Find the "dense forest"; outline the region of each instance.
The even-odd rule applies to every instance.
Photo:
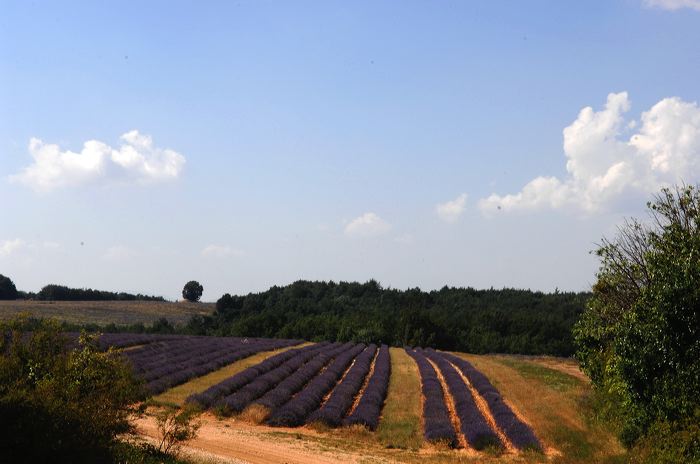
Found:
[[[528,290],[455,288],[445,287],[436,291],[384,289],[377,281],[371,280],[365,283],[298,281],[283,287],[275,286],[264,292],[238,296],[224,295],[217,302],[217,308],[213,316],[194,316],[185,328],[189,333],[244,336],[298,338],[310,340],[381,342],[397,346],[425,346],[476,353],[493,352],[571,356],[574,351],[571,334],[572,326],[581,314],[590,295],[586,293],[555,292],[550,294]]]
[[[71,288],[64,286],[52,284],[44,286],[37,294],[27,294],[24,296],[40,300],[59,301],[138,301],[166,301],[162,296],[151,296],[139,294],[133,294],[122,292],[113,292],[100,290]]]

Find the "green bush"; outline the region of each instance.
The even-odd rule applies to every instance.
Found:
[[[13,462],[110,462],[117,435],[129,431],[128,415],[132,412],[130,405],[141,395],[140,386],[134,381],[129,369],[113,351],[101,352],[97,347],[95,338],[82,333],[77,344],[61,334],[57,323],[46,320],[34,325],[31,332],[25,331],[24,320],[0,323],[0,388],[0,456],[13,456]]]
[[[674,190],[664,189],[649,206],[651,218],[649,226],[633,220],[620,229],[620,235],[613,241],[604,240],[597,253],[601,260],[601,267],[593,291],[593,297],[574,330],[578,358],[584,371],[590,376],[596,389],[607,399],[609,408],[616,412],[621,442],[628,446],[654,450],[648,462],[663,462],[664,457],[678,453],[686,457],[678,462],[689,462],[700,459],[697,443],[697,427],[688,428],[700,407],[700,260],[700,191],[692,186]]]

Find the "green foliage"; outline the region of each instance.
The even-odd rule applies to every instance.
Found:
[[[573,388],[581,387],[582,381],[577,378],[557,370],[542,366],[532,362],[526,362],[510,358],[497,358],[497,361],[503,364],[515,369],[524,377],[530,379],[535,379],[546,385],[547,387],[557,391],[567,391]]]
[[[591,378],[595,387],[606,395],[616,411],[620,422],[620,437],[625,445],[632,446],[642,438],[652,436],[650,430],[668,427],[676,435],[679,425],[695,415],[700,405],[698,394],[700,390],[700,193],[697,188],[685,187],[674,190],[664,189],[649,206],[652,221],[649,227],[637,221],[627,222],[614,242],[604,240],[597,253],[602,261],[591,302],[574,329],[578,349],[577,356],[584,370]]]
[[[184,442],[195,438],[198,431],[201,425],[196,419],[200,412],[196,409],[192,408],[186,408],[182,410],[175,408],[166,408],[156,414],[157,427],[161,437],[157,450],[162,453],[168,454],[177,450],[180,445]]]
[[[437,291],[425,292],[417,288],[408,290],[384,289],[375,280],[366,283],[298,281],[284,287],[275,286],[264,292],[239,296],[223,295],[217,302],[216,312],[211,316],[196,316],[189,321],[187,332],[197,334],[296,338],[311,340],[382,342],[395,346],[416,345],[478,353],[493,352],[536,354],[571,355],[574,351],[570,328],[582,312],[589,294],[583,293],[560,293],[547,294],[525,290],[505,289],[476,290],[472,288],[443,288]]]
[[[18,298],[18,292],[14,284],[11,279],[1,274],[0,275],[0,300],[13,300]]]
[[[190,281],[185,284],[182,293],[182,297],[191,302],[197,302],[201,298],[203,291],[203,286],[199,282],[195,281]]]
[[[50,321],[35,322],[28,333],[23,320],[4,322],[0,326],[0,354],[0,434],[3,438],[0,447],[0,456],[16,456],[15,462],[85,462],[108,461],[116,436],[129,430],[128,416],[130,412],[129,405],[141,395],[139,385],[134,382],[130,371],[113,351],[101,352],[97,347],[95,338],[82,333],[76,346],[62,335],[57,324]]]
[[[56,301],[165,301],[164,297],[138,294],[133,294],[122,292],[113,292],[89,289],[83,289],[71,288],[60,285],[50,284],[43,287],[34,297],[39,300]]]
[[[143,443],[138,444],[126,442],[117,442],[112,446],[110,456],[110,461],[115,464],[187,464],[188,461],[181,460],[170,454],[165,453],[159,450],[151,444]]]

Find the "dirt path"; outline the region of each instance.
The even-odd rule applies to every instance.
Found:
[[[590,383],[590,379],[582,372],[577,364],[573,361],[550,357],[533,357],[531,360],[546,367],[551,368],[572,376],[586,383]]]
[[[364,456],[337,449],[330,449],[312,441],[295,439],[296,429],[275,428],[260,426],[253,426],[233,420],[221,421],[209,414],[201,416],[202,423],[197,438],[187,443],[183,450],[185,454],[237,463],[262,464],[335,464],[360,462]],[[145,417],[134,421],[139,435],[147,439],[155,439],[158,435],[155,418]],[[304,429],[304,435],[310,435],[312,431]]]

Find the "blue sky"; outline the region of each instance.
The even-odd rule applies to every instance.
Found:
[[[185,281],[197,278],[205,287],[205,299],[214,300],[225,292],[248,292],[299,279],[378,280],[386,286],[436,288],[444,285],[583,290],[593,283],[597,262],[588,252],[626,216],[643,214],[643,205],[663,184],[700,181],[700,3],[696,0],[624,0],[593,2],[59,2],[48,3],[4,2],[0,27],[0,270],[22,289],[37,290],[46,283],[154,293],[176,298]]]

